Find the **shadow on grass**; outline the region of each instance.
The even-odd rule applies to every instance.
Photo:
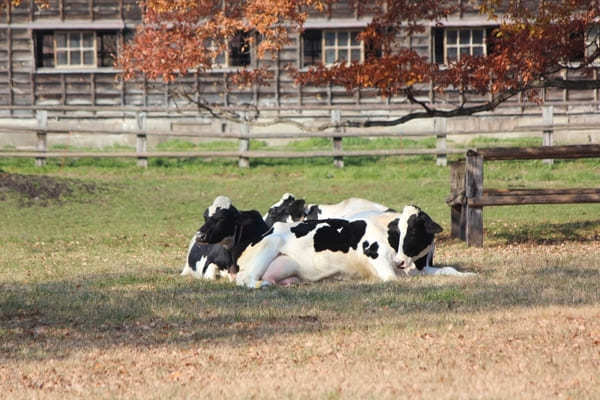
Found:
[[[553,244],[562,243],[567,241],[584,242],[596,241],[600,240],[600,219],[595,220],[566,223],[541,223],[534,225],[528,225],[522,224],[516,225],[512,228],[503,228],[497,231],[493,229],[488,229],[487,234],[490,239],[498,239],[508,244],[512,244],[528,242],[534,244]]]
[[[84,279],[26,285],[20,284],[5,284],[0,292],[0,358],[21,359],[43,359],[51,357],[64,357],[79,349],[102,348],[118,345],[139,345],[148,346],[164,344],[191,345],[198,342],[247,344],[259,338],[343,328],[356,329],[376,323],[397,326],[442,323],[450,316],[520,307],[597,304],[600,300],[600,273],[598,269],[566,270],[558,266],[551,266],[523,274],[515,272],[514,278],[502,284],[489,282],[484,275],[465,279],[424,277],[407,279],[394,283],[375,283],[348,281],[337,281],[263,290],[250,290],[225,283],[201,282],[174,276],[170,270],[144,274],[100,275]]]

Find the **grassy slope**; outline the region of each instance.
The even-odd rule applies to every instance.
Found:
[[[390,398],[407,397],[594,398],[600,396],[600,380],[597,375],[600,346],[600,263],[599,259],[600,205],[523,206],[490,208],[485,210],[486,248],[472,250],[442,234],[436,262],[481,272],[476,279],[415,278],[392,284],[357,282],[331,282],[284,289],[250,292],[227,284],[192,281],[178,276],[189,237],[199,225],[202,212],[217,194],[228,194],[239,207],[264,210],[287,190],[314,202],[334,202],[350,196],[366,197],[397,208],[411,201],[421,206],[448,230],[449,212],[444,200],[448,193],[448,170],[435,167],[432,159],[348,159],[344,170],[333,169],[329,160],[262,161],[244,172],[227,161],[153,160],[148,170],[137,169],[132,161],[56,161],[42,170],[33,168],[30,161],[0,161],[3,171],[75,178],[100,185],[104,190],[54,203],[21,207],[14,193],[2,192],[0,235],[0,391],[12,398],[39,396],[47,398],[78,397],[193,397]],[[536,162],[487,163],[486,182],[491,187],[585,187],[599,184],[600,162],[557,162],[553,168]]]

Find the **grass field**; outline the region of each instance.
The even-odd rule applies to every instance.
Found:
[[[524,398],[600,399],[600,204],[485,208],[485,248],[476,250],[449,238],[449,210],[444,201],[449,191],[448,169],[436,167],[433,158],[348,158],[342,171],[331,166],[331,160],[263,160],[242,171],[230,160],[152,160],[145,171],[126,160],[54,160],[40,170],[29,160],[0,160],[0,398],[157,398],[376,398]],[[256,208],[263,212],[286,191],[318,203],[334,202],[352,196],[365,197],[398,209],[408,202],[419,205],[445,228],[436,248],[436,263],[479,273],[475,278],[430,277],[408,278],[395,283],[337,281],[252,291],[221,282],[202,282],[179,276],[189,239],[201,223],[202,212],[217,194],[228,194],[240,209]],[[486,187],[594,187],[600,182],[600,160],[556,162],[553,167],[534,161],[486,163]],[[164,145],[176,149],[184,144]]]

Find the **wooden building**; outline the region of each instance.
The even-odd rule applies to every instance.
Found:
[[[231,85],[229,77],[240,66],[259,65],[252,51],[240,51],[245,39],[241,36],[232,41],[229,52],[219,59],[211,72],[189,74],[174,84],[147,81],[123,82],[117,79],[117,73],[112,65],[114,54],[118,52],[121,43],[131,36],[140,19],[140,11],[135,0],[49,0],[49,8],[42,8],[30,0],[25,0],[18,8],[11,7],[9,0],[6,4],[0,25],[0,115],[12,117],[31,115],[31,111],[17,110],[15,106],[75,106],[163,108],[168,109],[183,105],[177,95],[178,91],[198,92],[213,103],[228,106],[251,103],[265,108],[295,109],[325,106],[332,107],[338,106],[362,108],[385,106],[400,108],[408,104],[404,98],[381,99],[373,90],[357,90],[351,93],[340,87],[298,87],[283,68],[289,64],[305,67],[318,62],[328,63],[342,59],[362,59],[369,50],[355,35],[370,22],[369,16],[359,14],[353,1],[339,3],[329,10],[329,16],[308,19],[303,35],[299,35],[273,59],[266,60],[275,73],[271,85],[241,90]],[[404,38],[406,43],[440,64],[464,54],[484,54],[488,51],[487,38],[495,24],[477,13],[468,11],[445,20],[443,26],[432,25],[423,33]],[[597,106],[598,91],[571,94],[564,90],[550,90],[543,94],[547,101],[565,105],[580,104]],[[458,100],[451,94],[439,96],[426,87],[422,87],[419,96],[434,102],[453,102]],[[511,105],[519,106],[521,100],[516,97]]]

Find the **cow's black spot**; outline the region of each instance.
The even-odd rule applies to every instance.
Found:
[[[362,243],[363,249],[363,251],[365,255],[374,259],[378,258],[378,250],[379,246],[377,242],[375,242],[369,245],[369,241],[365,241]]]
[[[291,215],[293,221],[298,221],[304,219],[305,215],[305,200],[301,199],[300,200],[296,200],[290,205],[289,209],[290,217]]]
[[[220,270],[224,270],[229,268],[233,263],[231,254],[227,248],[219,244],[206,244],[194,243],[188,255],[188,263],[192,270],[196,271],[196,263],[200,261],[204,257],[206,257],[206,261],[202,266],[202,274],[204,274],[208,266],[212,263],[216,264]]]
[[[398,226],[399,219],[397,218],[396,218],[389,223],[387,227],[388,227],[388,242],[392,248],[396,251],[398,251],[399,247],[400,232]]]
[[[299,238],[305,236],[310,232],[315,229],[316,225],[317,225],[317,221],[305,221],[291,228],[290,231],[295,234],[296,238]]]
[[[305,200],[296,200],[293,196],[289,196],[279,205],[270,208],[266,217],[265,222],[267,225],[272,226],[276,222],[285,222],[291,216],[293,221],[296,221],[302,219],[304,215],[304,208]]]
[[[429,217],[426,213],[419,211],[418,213],[410,216],[408,220],[407,229],[402,245],[402,249],[405,254],[410,257],[416,256],[433,243],[434,235],[442,231],[442,228]]]
[[[385,212],[392,212],[396,213],[397,212],[396,210],[392,208],[389,208],[384,211]]]
[[[356,250],[358,245],[366,230],[366,222],[361,220],[350,222],[345,220],[335,219],[329,219],[325,220],[315,221],[323,225],[318,228],[314,236],[314,247],[316,252],[328,250],[333,251],[339,251],[347,253],[351,247]]]
[[[312,205],[306,214],[306,219],[312,220],[316,220],[319,219],[319,215],[323,212],[322,211],[318,206],[319,205]]]
[[[427,257],[427,253],[425,256],[418,259],[414,261],[415,265],[418,270],[422,270],[426,265]]]

